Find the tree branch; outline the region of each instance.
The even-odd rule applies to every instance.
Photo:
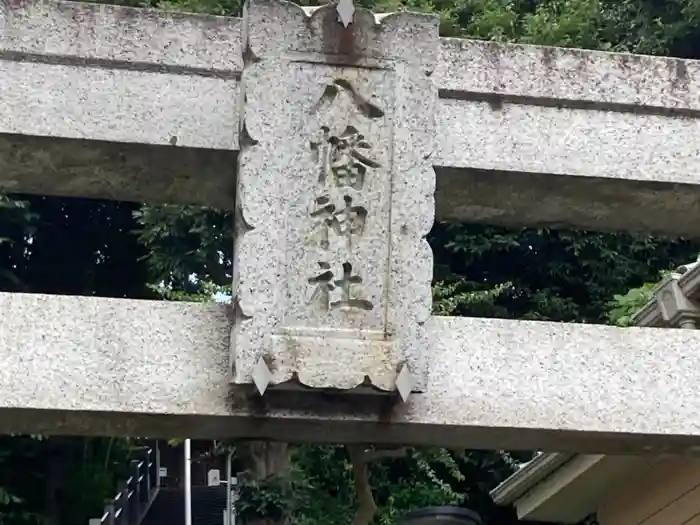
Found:
[[[406,456],[406,448],[380,450],[372,449],[368,450],[364,446],[358,445],[353,446],[348,446],[348,450],[352,466],[355,488],[357,496],[358,504],[357,510],[351,525],[369,525],[377,510],[369,480],[369,472],[368,463],[378,459],[391,457],[394,458]]]

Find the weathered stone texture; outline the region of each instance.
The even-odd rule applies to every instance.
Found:
[[[25,135],[0,135],[0,191],[32,193],[46,195],[112,199],[159,204],[177,202],[212,206],[221,209],[229,209],[234,199],[236,151],[161,146],[87,140],[60,139]],[[189,196],[183,201],[182,195]]]
[[[696,145],[698,61],[450,39],[441,39],[431,78],[442,97],[435,111],[438,147],[430,158],[437,171],[436,214],[439,219],[521,226],[564,226],[603,230],[627,230],[698,237],[700,186]],[[243,65],[241,19],[179,14],[68,2],[15,2],[25,7],[7,8],[13,2],[5,1],[6,24],[0,35],[0,133],[168,146],[238,150],[238,81]],[[29,173],[27,161],[18,166],[6,160],[0,179],[18,191],[76,195],[82,193],[130,200],[134,192],[156,201],[159,193],[147,176],[136,180],[128,174],[116,177],[117,181],[131,180],[129,188],[99,172],[66,184],[85,155],[72,149],[61,154],[62,176],[45,176],[40,163],[27,178],[27,189],[18,188],[18,172]],[[230,185],[230,170],[225,170],[195,193],[174,181],[167,201],[233,207],[233,200],[219,188]],[[257,38],[267,46],[290,44],[277,30],[301,23],[300,14],[283,21],[273,13],[278,26]],[[304,32],[296,52],[308,53],[324,34]],[[407,50],[421,39],[406,33]],[[123,162],[105,168],[111,175],[124,168]],[[351,42],[356,50],[371,43]],[[201,175],[194,169],[189,178],[195,180]],[[89,149],[89,141],[74,144]]]
[[[17,134],[144,144],[217,149],[235,149],[235,103],[238,87],[237,81],[200,76],[66,65],[49,65],[25,61],[3,60],[0,54],[0,134]]]
[[[545,103],[594,109],[638,110],[642,107],[651,112],[688,114],[700,110],[700,102],[694,95],[700,87],[700,62],[693,60],[549,47],[493,43],[465,39],[443,38],[441,42],[441,54],[435,80],[445,95],[461,98],[483,98],[490,100],[520,101],[525,104]]]
[[[0,37],[0,57],[44,63],[60,63],[78,65],[137,68],[154,71],[171,69],[185,74],[198,73],[212,76],[231,77],[242,68],[240,19],[234,18],[187,14],[80,2],[3,0],[0,4],[5,6],[6,22]]]
[[[232,335],[234,382],[251,383],[262,358],[267,364],[274,385],[296,378],[305,386],[347,389],[360,386],[367,376],[374,387],[394,391],[397,373],[406,365],[421,389],[425,385],[428,343],[423,327],[431,311],[432,253],[425,239],[434,221],[434,173],[429,157],[432,151],[437,92],[430,78],[439,50],[436,17],[406,14],[388,16],[378,21],[369,11],[359,10],[348,30],[338,23],[334,6],[317,9],[310,16],[290,2],[248,2],[246,44],[251,59],[242,74],[243,113],[238,177],[234,291],[239,313]]]
[[[655,233],[673,237],[700,238],[700,232],[696,226],[700,220],[700,185],[690,184],[640,182],[635,180],[574,176],[568,177],[549,174],[487,170],[444,168],[437,167],[436,211],[438,220],[472,222],[513,227],[559,227],[618,232],[622,231]]]
[[[235,103],[242,58],[240,43],[240,19],[182,14],[73,2],[15,2],[5,1],[5,24],[0,34],[0,133],[185,147],[235,150],[237,146]]]
[[[700,398],[695,381],[700,362],[698,330],[626,329],[590,325],[461,318],[431,318],[426,327],[435,344],[427,391],[388,411],[385,405],[339,399],[269,392],[263,400],[229,393],[228,346],[230,324],[228,306],[19,294],[0,294],[0,363],[0,431],[49,432],[56,434],[180,436],[196,438],[250,437],[323,442],[371,442],[453,446],[461,448],[573,450],[592,453],[665,452],[696,453],[700,440],[700,426],[696,411]]]
[[[697,452],[700,445],[698,330],[619,329],[608,327],[479,319],[429,319],[432,257],[424,238],[434,219],[433,191],[437,194],[437,218],[521,226],[545,224],[700,236],[700,167],[698,163],[698,62],[438,39],[436,18],[406,13],[377,17],[361,9],[347,30],[337,23],[333,7],[305,10],[274,0],[249,2],[245,30],[239,20],[59,2],[4,2],[0,14],[0,190],[233,206],[232,189],[236,181],[235,312],[224,306],[0,293],[0,431],[47,433],[253,438],[485,448],[574,450],[581,452]],[[400,368],[408,365],[421,392],[401,407],[367,396],[358,404],[349,396],[310,396],[305,391],[270,391],[262,400],[246,391],[260,362],[274,385],[295,378],[308,387],[351,389],[368,376],[375,387],[392,391]],[[238,180],[233,177],[234,152],[240,148]]]
[[[632,180],[642,182],[697,184],[700,161],[694,141],[689,141],[688,137],[700,135],[700,119],[629,113],[505,103],[499,107],[487,102],[450,100],[442,100],[439,116],[439,150],[434,161],[437,165],[472,169],[530,173],[557,174],[564,176]]]

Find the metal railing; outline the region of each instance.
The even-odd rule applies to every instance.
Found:
[[[160,463],[160,455],[157,440],[153,447],[144,449],[139,453],[140,458],[131,462],[131,476],[120,484],[120,488],[115,497],[106,501],[102,517],[91,519],[88,525],[139,525],[148,511],[160,488],[160,479],[159,475]]]

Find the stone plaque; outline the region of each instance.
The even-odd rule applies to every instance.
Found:
[[[246,62],[242,77],[241,147],[238,170],[234,272],[235,323],[232,333],[232,364],[234,383],[255,383],[262,394],[268,386],[294,380],[313,388],[351,389],[367,383],[379,391],[400,391],[404,399],[411,390],[422,390],[426,380],[429,345],[423,326],[431,312],[432,253],[424,238],[433,225],[435,178],[430,160],[437,93],[429,77],[437,61],[438,39],[437,18],[405,13],[379,17],[359,8],[347,29],[339,22],[335,5],[307,11],[285,1],[248,2],[244,13]]]

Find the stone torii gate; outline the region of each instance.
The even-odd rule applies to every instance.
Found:
[[[612,453],[695,453],[700,445],[699,332],[487,319],[430,317],[432,256],[424,239],[435,218],[517,226],[565,226],[697,236],[700,216],[698,62],[439,38],[436,17],[406,13],[379,16],[358,8],[346,29],[334,6],[306,10],[278,0],[249,0],[243,19],[189,15],[67,2],[2,3],[0,14],[0,189],[4,191],[207,205],[236,210],[235,306],[0,293],[0,432],[255,438],[290,441],[431,445]]]

